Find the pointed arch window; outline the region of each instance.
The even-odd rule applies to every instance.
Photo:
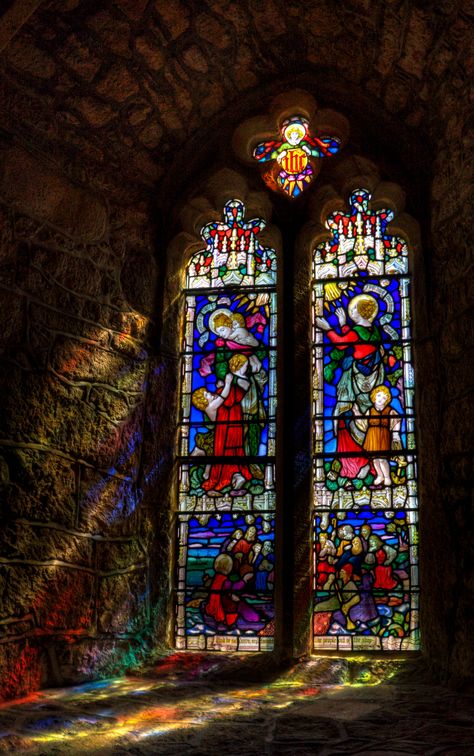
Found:
[[[334,187],[322,186],[308,208],[311,214],[320,200],[328,204],[324,233],[310,219],[300,238],[312,238],[312,277],[308,271],[310,245],[296,244],[298,213],[281,219],[286,231],[287,255],[280,266],[286,276],[278,294],[300,330],[286,324],[281,334],[287,342],[304,327],[312,336],[297,350],[289,346],[279,374],[286,382],[286,412],[280,415],[279,470],[276,469],[277,253],[260,242],[265,223],[261,218],[247,219],[243,201],[233,198],[224,204],[221,220],[209,222],[200,230],[204,246],[188,260],[184,287],[177,489],[178,553],[175,634],[178,649],[241,651],[273,650],[276,624],[279,649],[293,654],[307,651],[310,613],[313,651],[412,651],[420,648],[419,627],[417,455],[415,427],[409,242],[390,225],[396,216],[390,203],[376,199],[390,187],[401,198],[400,190],[378,182],[376,167],[365,160],[364,182],[378,187],[374,198],[358,177],[359,161],[349,158],[334,171],[335,185],[343,180],[354,188],[347,202],[334,200]],[[275,618],[275,568],[276,476],[279,481],[279,563],[281,571],[277,600],[282,614]],[[311,277],[311,326],[306,327],[300,294]],[[312,489],[305,473],[297,481],[293,462],[312,458]],[[312,430],[292,410],[308,414],[310,402]],[[246,150],[259,148],[240,135]],[[306,368],[311,361],[311,398]],[[230,183],[243,184],[234,174]],[[312,577],[312,597],[306,580]],[[311,546],[307,537],[311,517]],[[275,204],[275,213],[286,212]]]
[[[390,233],[387,227],[395,215],[390,209],[371,209],[369,191],[358,187],[349,198],[349,209],[336,210],[327,217],[327,238],[316,246],[313,256],[313,449],[314,473],[314,590],[313,637],[315,650],[406,650],[419,648],[418,615],[416,444],[415,433],[411,306],[407,245],[404,239]]]
[[[244,203],[237,198],[225,203],[221,221],[210,222],[200,231],[205,247],[192,256],[187,266],[182,339],[178,477],[178,533],[179,545],[176,614],[176,647],[186,649],[241,651],[271,651],[274,642],[275,514],[276,333],[276,251],[261,244],[259,238],[266,222],[258,218],[246,220]]]

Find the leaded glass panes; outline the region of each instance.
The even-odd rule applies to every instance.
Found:
[[[273,647],[274,625],[274,561],[276,374],[276,252],[259,244],[258,235],[266,224],[260,219],[245,221],[245,208],[240,200],[231,200],[224,206],[223,221],[207,224],[200,233],[207,246],[192,257],[187,270],[184,328],[181,357],[181,401],[179,429],[178,492],[179,543],[176,630],[177,648],[221,650],[269,650]]]
[[[411,345],[410,285],[407,245],[404,240],[388,233],[387,225],[394,215],[388,210],[370,210],[370,193],[360,188],[351,195],[349,212],[335,211],[326,222],[332,238],[318,245],[314,253],[313,309],[314,537],[314,649],[339,650],[367,649],[397,650],[418,648],[417,514],[416,459],[413,392],[414,386]]]
[[[329,157],[337,153],[340,148],[340,139],[335,136],[324,135],[318,136],[311,135],[309,121],[301,115],[294,115],[284,120],[280,126],[281,139],[271,140],[258,144],[253,152],[253,157],[261,164],[271,164],[263,173],[264,179],[269,187],[280,191],[290,198],[297,198],[307,189],[318,173],[320,168],[319,164],[322,157]]]

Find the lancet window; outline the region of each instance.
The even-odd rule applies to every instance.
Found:
[[[244,203],[234,198],[224,205],[222,221],[210,222],[201,231],[204,247],[187,264],[181,358],[181,390],[179,436],[178,516],[178,563],[176,615],[176,646],[181,649],[241,651],[271,651],[274,639],[275,527],[275,461],[277,309],[276,296],[276,250],[261,245],[259,237],[266,223],[258,218],[246,220]]]
[[[414,375],[412,357],[412,329],[408,246],[404,239],[390,233],[387,227],[394,215],[390,209],[371,209],[369,191],[358,187],[349,198],[349,209],[336,210],[327,219],[328,238],[317,245],[313,257],[313,366],[314,562],[314,599],[313,632],[314,650],[407,650],[419,647],[418,614],[416,446],[414,404]]]

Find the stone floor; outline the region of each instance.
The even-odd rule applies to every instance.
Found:
[[[181,654],[139,674],[66,688],[46,690],[0,707],[0,753],[43,755],[73,754],[169,754],[175,756],[214,756],[282,754],[332,756],[351,754],[378,756],[466,756],[474,753],[474,696],[431,685],[421,673],[401,660],[374,661],[313,658],[273,675],[267,670],[265,683],[256,680],[258,665],[251,660],[236,666],[213,657]]]

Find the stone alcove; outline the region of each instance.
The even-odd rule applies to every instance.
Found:
[[[280,312],[285,312],[288,323],[280,323],[279,348],[281,352],[278,374],[281,388],[279,394],[279,436],[282,441],[278,456],[277,535],[280,580],[278,585],[277,602],[281,614],[277,627],[277,657],[307,654],[311,645],[309,640],[311,603],[310,573],[311,509],[311,442],[309,346],[311,257],[317,240],[327,235],[324,220],[331,207],[343,207],[351,188],[363,186],[370,188],[374,207],[391,207],[397,216],[390,226],[390,232],[399,234],[409,242],[411,259],[410,268],[419,270],[420,249],[418,225],[403,212],[404,197],[400,187],[380,180],[375,165],[366,159],[356,156],[339,159],[336,169],[326,173],[333,185],[324,184],[315,191],[307,208],[310,221],[287,238],[286,261],[279,254],[279,267],[284,283],[279,285]],[[169,351],[179,348],[182,325],[183,281],[187,261],[203,244],[195,239],[206,221],[220,218],[219,208],[232,197],[241,198],[248,209],[248,217],[268,217],[271,207],[272,194],[251,192],[240,173],[223,170],[199,186],[203,193],[191,199],[182,211],[181,218],[186,231],[181,232],[171,243],[168,272],[169,282],[165,299],[164,341]],[[423,287],[420,279],[417,287],[418,299],[416,334],[421,334],[426,325],[426,315],[423,310]],[[281,250],[281,240],[274,227],[264,232],[261,242]],[[288,204],[283,211],[287,221],[294,211]],[[175,371],[179,363],[178,350],[175,357]]]

